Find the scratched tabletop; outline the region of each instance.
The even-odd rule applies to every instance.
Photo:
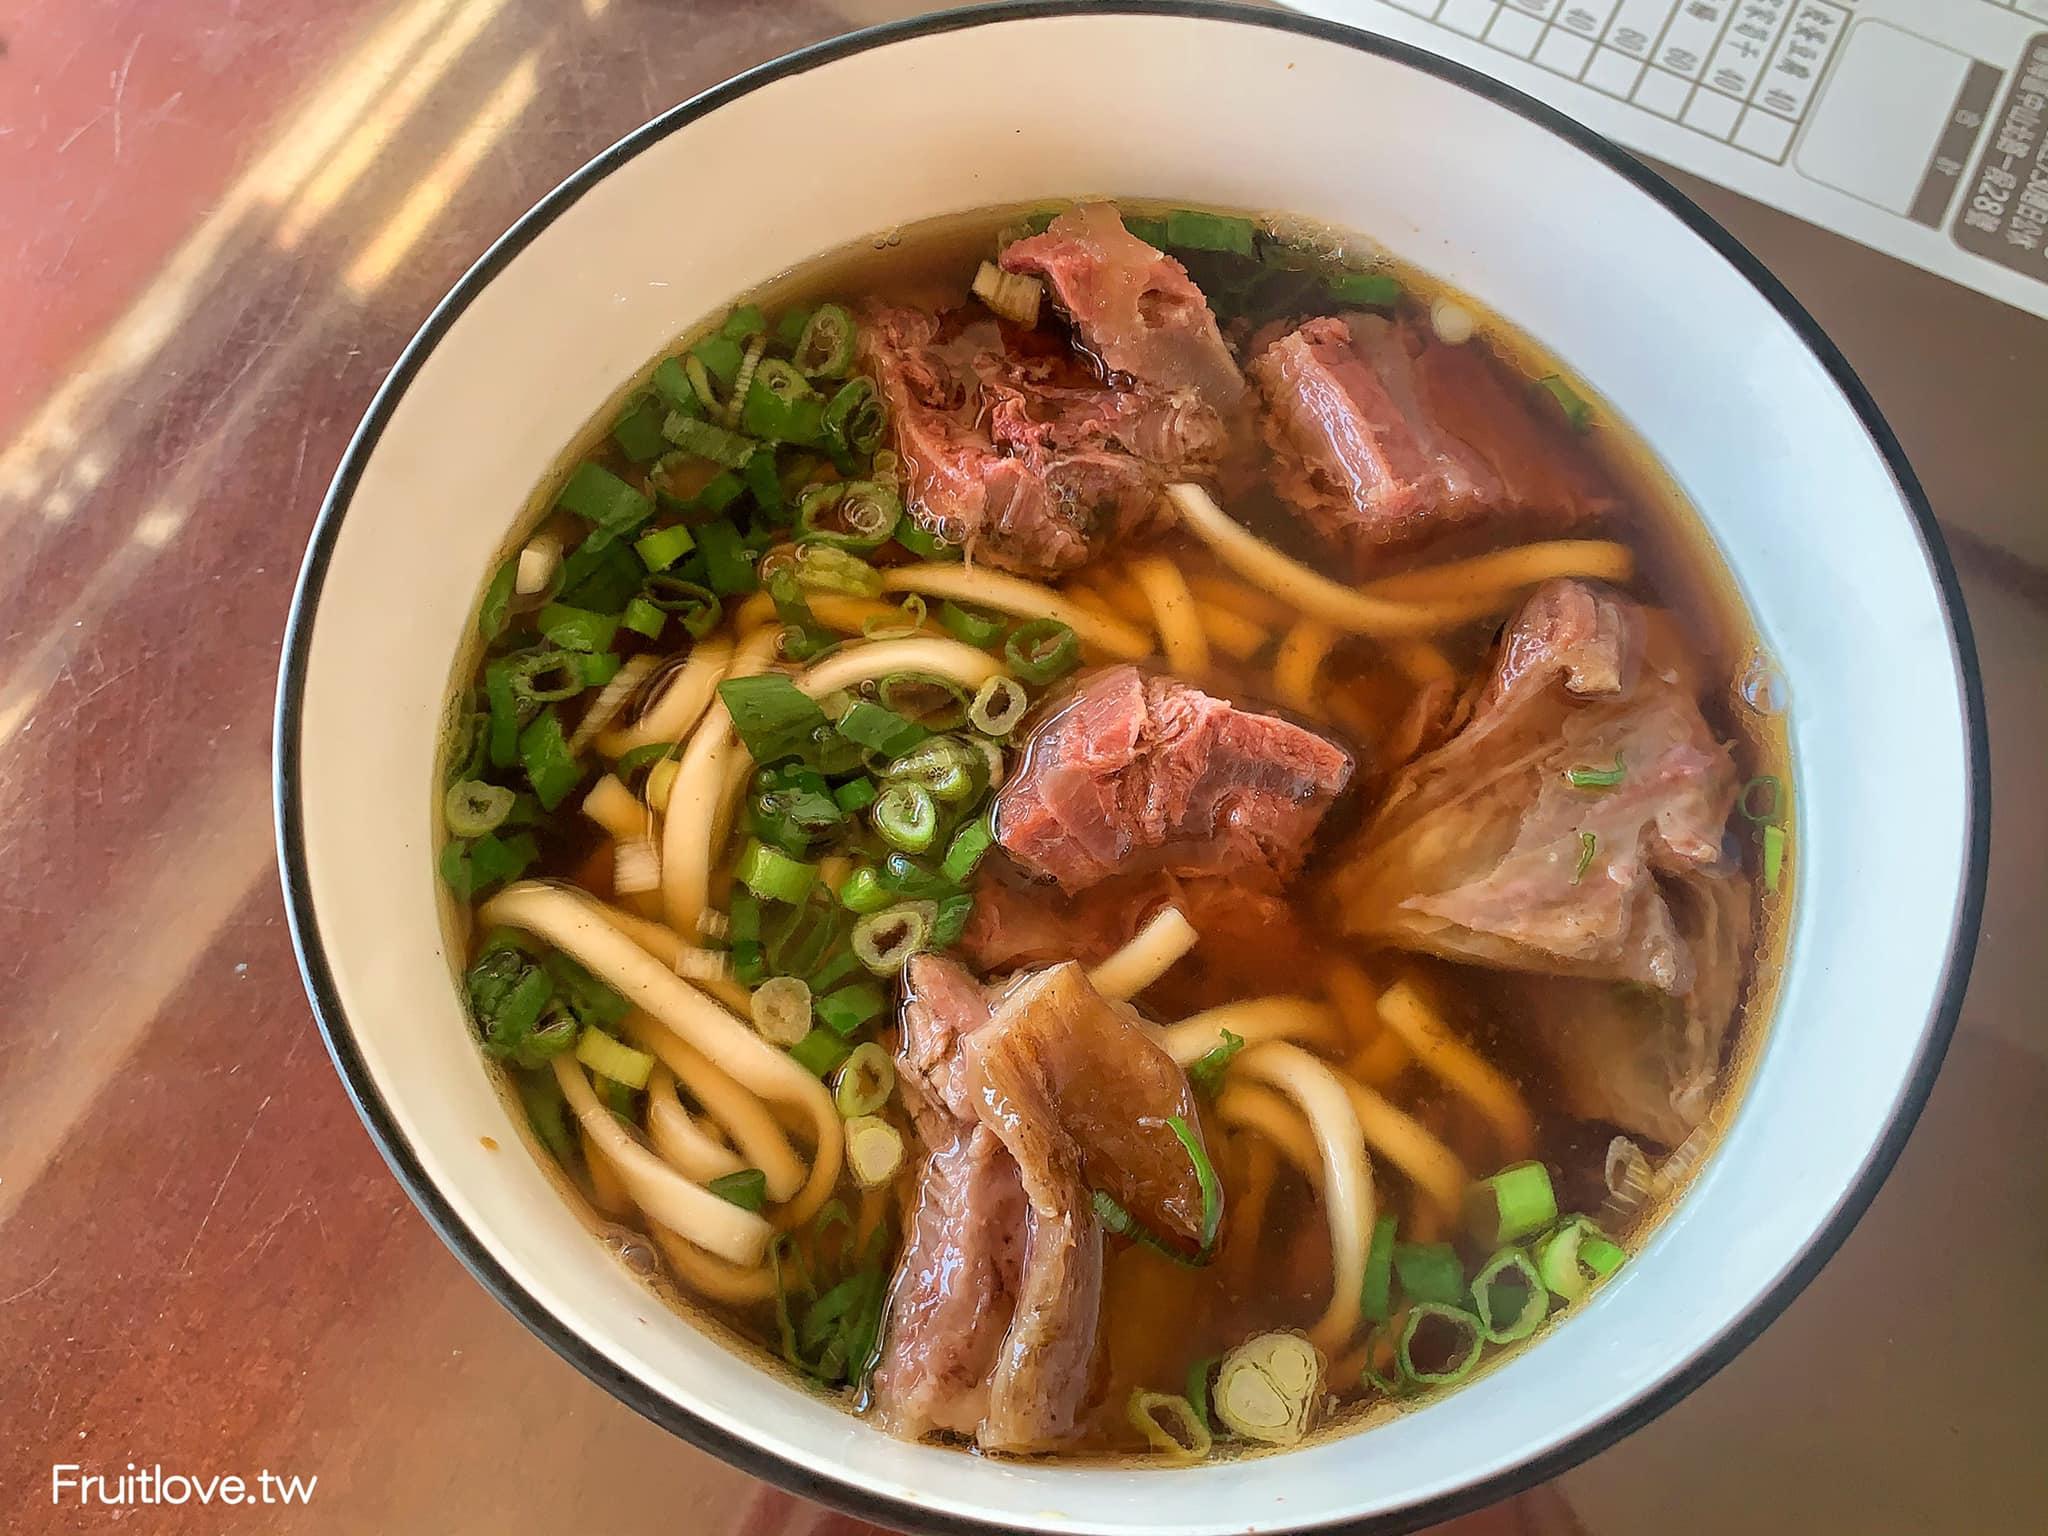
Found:
[[[281,910],[269,811],[269,720],[284,612],[311,521],[348,435],[405,341],[449,284],[511,220],[589,156],[655,112],[780,51],[919,8],[883,0],[0,0],[0,1530],[640,1536],[864,1530],[734,1472],[636,1417],[552,1355],[460,1270],[384,1168],[343,1093],[304,1002]],[[2048,1367],[2047,949],[2041,913],[2048,908],[2048,516],[2047,325],[1709,186],[1683,184],[1766,260],[1833,333],[1895,424],[1951,537],[1985,660],[1998,804],[1988,916],[1962,1026],[1928,1110],[1896,1173],[1840,1256],[1759,1342],[1676,1411],[1546,1488],[1444,1528],[1459,1534],[2039,1532],[2048,1521],[2037,1382]],[[114,1490],[130,1464],[208,1483],[235,1476],[271,1503],[106,1506],[77,1492],[87,1473]],[[1913,836],[1912,805],[1869,836]]]

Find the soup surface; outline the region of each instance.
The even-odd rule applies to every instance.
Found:
[[[1281,1445],[1423,1401],[1535,1336],[1615,1272],[1704,1154],[1767,1004],[1791,836],[1776,679],[1692,518],[1621,423],[1502,324],[1355,240],[1293,220],[1101,202],[983,214],[894,234],[775,280],[653,363],[543,487],[481,602],[445,756],[441,873],[461,913],[464,991],[481,1039],[596,1226],[659,1272],[668,1292],[894,1433],[1008,1454],[1146,1454],[1164,1464]]]

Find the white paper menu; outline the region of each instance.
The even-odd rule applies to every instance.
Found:
[[[2038,315],[2048,310],[2048,0],[1288,0],[1295,8],[1406,40],[1466,63],[1545,100],[1624,144]]]

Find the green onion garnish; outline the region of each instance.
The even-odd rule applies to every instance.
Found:
[[[719,335],[736,342],[745,342],[758,335],[764,335],[767,331],[765,316],[759,306],[751,303],[735,307],[721,327]]]
[[[713,1179],[705,1186],[711,1193],[740,1208],[752,1212],[760,1212],[766,1203],[766,1180],[763,1170],[746,1168]]]
[[[747,547],[738,530],[729,522],[720,521],[707,524],[697,530],[698,542],[705,556],[707,582],[712,591],[722,596],[754,591],[759,585],[754,551]]]
[[[878,792],[872,778],[862,775],[839,784],[833,791],[834,801],[842,811],[851,814],[865,809],[875,801]]]
[[[478,613],[477,625],[480,638],[488,645],[504,631],[508,620],[510,603],[516,588],[518,559],[514,557],[501,565],[495,572],[487,588]]]
[[[1021,685],[1011,678],[999,675],[987,679],[978,690],[969,708],[968,721],[978,731],[997,740],[1005,737],[1018,725],[1029,708],[1029,699]]]
[[[897,898],[883,886],[874,867],[863,864],[853,869],[839,888],[838,897],[840,904],[848,911],[860,914],[877,912],[888,906]]]
[[[651,503],[641,492],[597,464],[583,461],[572,471],[557,498],[556,505],[615,535],[645,519],[652,511]]]
[[[1621,756],[1618,752],[1612,768],[1601,768],[1589,766],[1578,766],[1565,770],[1564,777],[1575,788],[1590,789],[1601,789],[1614,787],[1622,783],[1625,777],[1625,767]]]
[[[662,571],[646,577],[643,598],[657,609],[678,617],[692,638],[702,639],[716,628],[722,616],[722,603],[717,594],[706,587]]]
[[[843,376],[852,364],[857,333],[852,317],[846,309],[836,303],[825,303],[815,309],[805,324],[793,350],[793,364],[805,377],[835,379]]]
[[[884,756],[892,758],[903,756],[923,741],[929,733],[926,728],[881,705],[869,701],[856,699],[850,703],[836,723],[837,730],[843,737]]]
[[[623,782],[631,786],[638,775],[650,769],[657,763],[677,753],[680,744],[676,742],[657,742],[629,749],[614,762],[612,772]]]
[[[937,804],[930,789],[914,780],[890,783],[881,793],[869,814],[875,833],[892,846],[912,854],[924,852],[932,846],[936,836],[938,821]]]
[[[848,1036],[884,1012],[887,1007],[887,999],[880,989],[871,982],[857,982],[822,995],[814,1001],[814,1012],[819,1023],[839,1035]]]
[[[588,653],[610,650],[618,625],[617,618],[558,603],[549,603],[541,609],[536,618],[536,626],[549,641],[565,650]]]
[[[511,789],[476,780],[462,780],[450,786],[444,799],[444,810],[449,831],[459,838],[474,838],[493,831],[504,822],[512,809],[515,796]]]
[[[637,464],[644,464],[659,458],[669,447],[660,430],[667,411],[652,393],[643,393],[632,400],[615,422],[611,434],[613,440],[628,459]]]
[[[1487,1339],[1499,1343],[1515,1341],[1533,1332],[1547,1316],[1549,1296],[1535,1266],[1522,1250],[1510,1246],[1497,1252],[1479,1271],[1472,1284],[1473,1305]]]
[[[1004,621],[1002,617],[958,604],[949,599],[942,603],[939,610],[939,621],[950,633],[965,643],[979,647],[986,647],[1000,637],[1004,628]]]
[[[893,489],[873,481],[853,480],[810,486],[799,496],[795,537],[799,543],[819,542],[851,551],[864,552],[875,550],[894,536],[902,515],[902,503]]]
[[[794,570],[798,583],[808,591],[837,593],[868,597],[879,596],[884,581],[879,571],[852,552],[827,544],[812,542],[796,546]]]
[[[1041,686],[1056,680],[1079,663],[1079,640],[1070,627],[1056,620],[1042,618],[1020,625],[1005,642],[1004,653],[1012,671],[1028,683]]]
[[[1627,1255],[1587,1217],[1573,1216],[1565,1218],[1536,1248],[1536,1265],[1540,1281],[1551,1293],[1570,1303],[1583,1298],[1593,1282],[1615,1272]]]
[[[1780,820],[1782,800],[1782,782],[1776,775],[1759,775],[1746,783],[1739,794],[1737,803],[1742,815],[1753,824],[1773,824]],[[1762,797],[1760,803],[1757,798],[1760,792]]]
[[[911,956],[927,947],[936,917],[936,906],[931,901],[902,901],[885,909],[861,917],[853,927],[852,941],[854,953],[871,973],[887,976],[897,975]]]
[[[722,387],[729,387],[736,381],[744,355],[738,341],[722,335],[712,335],[701,340],[690,349],[688,357],[696,362]]]
[[[1404,291],[1399,280],[1389,275],[1377,273],[1347,273],[1332,279],[1328,286],[1333,299],[1341,303],[1371,308],[1389,308],[1397,304]]]
[[[1368,1251],[1361,1290],[1361,1315],[1370,1322],[1384,1323],[1392,1316],[1392,1264],[1398,1218],[1393,1215],[1385,1215],[1376,1220]]]
[[[841,1118],[849,1120],[876,1112],[886,1103],[895,1085],[894,1065],[887,1051],[876,1042],[866,1042],[855,1047],[841,1068],[839,1081],[835,1086],[834,1101]]]
[[[651,640],[659,639],[666,622],[666,614],[658,607],[643,597],[636,596],[628,602],[618,621],[619,626]]]
[[[821,421],[824,432],[851,453],[870,456],[879,448],[887,427],[887,411],[871,381],[862,376],[850,380],[835,393],[825,407]]]
[[[1762,829],[1761,840],[1764,878],[1767,891],[1776,892],[1781,887],[1786,847],[1786,835],[1781,825],[1767,825]]]
[[[649,571],[657,572],[664,571],[696,547],[696,540],[687,527],[679,524],[658,529],[635,541],[634,548]]]
[[[1226,1028],[1220,1031],[1219,1042],[1190,1065],[1186,1074],[1190,1084],[1198,1094],[1212,1098],[1220,1089],[1223,1077],[1230,1062],[1246,1043],[1243,1037]]]
[[[823,710],[787,677],[772,672],[727,680],[719,684],[719,693],[738,735],[757,764],[768,764],[780,759],[802,755],[815,733],[827,724]]]
[[[1573,885],[1579,884],[1591,865],[1596,854],[1598,845],[1597,836],[1589,831],[1581,831],[1578,835],[1580,851],[1571,881]]]
[[[1250,219],[1182,209],[1170,211],[1164,218],[1165,243],[1173,248],[1231,253],[1248,258],[1256,255],[1255,227]]]
[[[1465,1214],[1468,1229],[1482,1246],[1490,1250],[1518,1241],[1552,1225],[1558,1214],[1551,1178],[1543,1164],[1533,1161],[1516,1164],[1472,1185],[1466,1193]]]
[[[1418,1303],[1409,1313],[1399,1336],[1397,1356],[1403,1375],[1417,1383],[1434,1386],[1455,1384],[1469,1375],[1479,1361],[1485,1339],[1479,1319],[1458,1307],[1432,1302]]]
[[[1182,1116],[1170,1116],[1165,1122],[1187,1154],[1194,1168],[1203,1201],[1203,1208],[1196,1261],[1201,1262],[1209,1256],[1219,1229],[1223,1213],[1223,1193],[1221,1183],[1200,1139]]]
[[[914,518],[907,516],[899,524],[895,535],[897,543],[910,553],[928,561],[955,561],[965,559],[964,547],[919,524]]]
[[[683,363],[675,357],[668,357],[661,360],[655,367],[650,381],[655,395],[670,409],[688,414],[697,414],[702,408],[690,384]]]
[[[951,882],[903,852],[890,852],[877,873],[882,888],[902,898],[915,900],[936,899],[955,893],[957,889]]]
[[[585,1028],[577,1039],[576,1053],[578,1061],[601,1075],[635,1090],[644,1087],[655,1064],[653,1056],[626,1045],[599,1029]]]
[[[1186,1384],[1186,1398],[1196,1420],[1205,1431],[1213,1431],[1209,1409],[1211,1377],[1219,1362],[1219,1356],[1208,1356],[1197,1359],[1190,1364]]]
[[[756,839],[747,844],[735,869],[735,877],[759,898],[795,904],[802,901],[817,880],[818,872],[815,865],[792,858]]]
[[[663,435],[685,453],[709,460],[727,469],[737,470],[744,466],[761,445],[756,440],[699,418],[672,411],[663,422]]]
[[[1404,1294],[1413,1301],[1451,1305],[1463,1302],[1468,1292],[1462,1265],[1454,1248],[1448,1243],[1395,1243],[1392,1252],[1392,1265]]]
[[[771,442],[811,443],[821,437],[824,404],[806,379],[790,364],[770,357],[759,362],[744,399],[739,422],[749,436]],[[750,472],[765,461],[767,475],[772,481],[775,471],[771,455],[761,454],[748,465]],[[779,481],[774,487],[775,505],[780,503]]]
[[[576,786],[581,777],[581,771],[568,749],[567,741],[553,707],[548,707],[520,733],[518,740],[519,756],[537,800],[545,810],[553,811]]]
[[[1552,373],[1537,380],[1537,387],[1545,391],[1558,405],[1571,429],[1577,434],[1588,431],[1592,423],[1592,410],[1590,404],[1582,397],[1560,375]]]
[[[963,892],[939,898],[931,939],[932,947],[939,949],[949,948],[961,939],[974,908],[973,894]]]
[[[954,836],[941,862],[940,874],[957,884],[964,884],[984,857],[995,839],[989,816],[985,814],[964,825]]]

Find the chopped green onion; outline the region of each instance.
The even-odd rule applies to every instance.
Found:
[[[647,463],[660,457],[669,448],[660,429],[666,413],[653,394],[645,392],[632,400],[613,425],[611,437],[628,459],[637,464]]]
[[[1062,677],[1079,662],[1079,641],[1073,629],[1057,620],[1043,618],[1027,622],[1013,631],[1005,643],[1005,656],[1013,672],[1030,684],[1042,686]]]
[[[809,974],[807,978],[814,995],[828,993],[859,968],[859,963],[848,947],[841,947],[832,952],[829,959]],[[825,999],[821,997],[814,1007],[821,1006]]]
[[[852,317],[846,309],[836,303],[826,303],[819,306],[808,319],[793,350],[793,364],[805,377],[835,379],[843,376],[852,364],[857,332]]]
[[[1397,1356],[1403,1375],[1416,1383],[1435,1386],[1455,1384],[1470,1374],[1479,1361],[1484,1346],[1484,1331],[1477,1317],[1455,1306],[1423,1301],[1411,1309],[1398,1337]]]
[[[980,753],[955,736],[940,735],[928,738],[904,756],[891,761],[882,768],[880,776],[889,782],[908,781],[922,785],[939,801],[950,804],[973,799],[984,787],[985,764]]]
[[[1205,1260],[1211,1252],[1223,1216],[1223,1193],[1220,1181],[1199,1136],[1182,1116],[1170,1116],[1165,1122],[1187,1154],[1194,1168],[1202,1196],[1203,1208],[1196,1261]]]
[[[652,512],[652,505],[644,494],[599,465],[586,461],[576,466],[558,495],[556,504],[615,536],[645,519]]]
[[[655,1064],[655,1057],[626,1045],[599,1029],[585,1027],[578,1038],[575,1052],[579,1062],[603,1076],[635,1090],[644,1088]]]
[[[753,457],[744,469],[742,477],[759,510],[758,516],[773,522],[779,521],[783,501],[780,478],[773,453],[761,453]]]
[[[986,647],[1000,637],[1004,628],[1004,621],[1000,615],[989,614],[956,603],[949,599],[942,603],[939,612],[940,622],[949,632],[965,643],[979,647]]]
[[[933,948],[944,949],[958,943],[963,935],[974,908],[974,898],[971,894],[964,892],[939,898],[932,934]]]
[[[816,881],[818,874],[816,865],[793,859],[756,839],[747,844],[735,869],[735,877],[761,899],[794,903],[802,901]]]
[[[647,576],[643,594],[645,601],[664,613],[676,615],[692,638],[703,639],[716,628],[722,616],[722,604],[718,595],[701,585],[661,571]]]
[[[767,1199],[766,1177],[762,1169],[746,1168],[712,1179],[705,1187],[714,1195],[744,1210],[757,1213],[763,1209]]]
[[[668,617],[663,610],[645,598],[637,596],[630,600],[618,621],[619,625],[650,640],[659,639]]]
[[[1120,218],[1128,232],[1138,239],[1154,247],[1163,249],[1168,242],[1167,221],[1164,217],[1123,213]]]
[[[1126,1417],[1153,1449],[1173,1463],[1190,1463],[1203,1460],[1213,1448],[1212,1436],[1204,1419],[1184,1397],[1135,1389],[1127,1402]]]
[[[792,1060],[814,1077],[825,1077],[852,1053],[852,1048],[836,1033],[817,1027],[787,1050]]]
[[[706,515],[715,517],[725,512],[745,494],[745,483],[739,475],[729,470],[723,471],[706,484],[694,500],[693,508]]]
[[[842,1119],[851,1120],[874,1113],[886,1103],[895,1086],[894,1065],[887,1051],[877,1043],[867,1042],[855,1047],[841,1068],[834,1090],[834,1103]]]
[[[681,361],[673,356],[661,360],[655,367],[650,381],[655,395],[672,410],[692,414],[703,409],[688,380],[687,373]]]
[[[970,697],[962,687],[951,679],[937,674],[921,672],[899,672],[881,678],[876,685],[877,696],[882,704],[931,731],[951,731],[966,723],[970,705]]]
[[[1368,1250],[1361,1290],[1361,1314],[1367,1321],[1385,1323],[1392,1315],[1392,1262],[1398,1219],[1392,1214],[1381,1217],[1376,1221]]]
[[[515,593],[518,561],[516,557],[499,565],[486,589],[478,614],[477,625],[480,638],[487,644],[496,640],[506,627],[511,600]]]
[[[1781,825],[1767,825],[1762,829],[1761,840],[1764,878],[1767,890],[1775,893],[1781,887],[1786,846],[1786,835]]]
[[[769,969],[780,976],[799,977],[813,973],[844,936],[844,917],[825,888],[814,885],[802,902],[791,904],[776,914],[771,928],[765,936]]]
[[[1536,1262],[1539,1278],[1548,1291],[1569,1303],[1581,1300],[1593,1282],[1612,1273],[1627,1256],[1591,1220],[1580,1215],[1565,1218],[1537,1247]]]
[[[1519,1241],[1550,1226],[1557,1218],[1557,1206],[1550,1176],[1543,1163],[1531,1161],[1516,1164],[1470,1186],[1465,1197],[1465,1218],[1468,1229],[1481,1245],[1490,1250]]]
[[[566,653],[563,663],[564,668],[575,676],[583,689],[610,682],[622,666],[622,659],[614,653],[605,651],[593,653]]]
[[[1578,766],[1565,770],[1564,777],[1574,788],[1610,788],[1621,784],[1625,778],[1625,766],[1621,756],[1618,752],[1612,768],[1601,768],[1589,766]]]
[[[1547,1315],[1549,1296],[1534,1264],[1519,1248],[1507,1247],[1495,1254],[1480,1270],[1471,1285],[1475,1312],[1488,1341],[1505,1344],[1531,1334]]]
[[[1219,1042],[1191,1064],[1187,1070],[1188,1081],[1198,1094],[1212,1098],[1220,1089],[1223,1077],[1229,1064],[1246,1043],[1243,1037],[1224,1027],[1220,1032]]]
[[[898,525],[895,536],[897,543],[909,552],[927,561],[955,561],[964,559],[964,550],[962,546],[923,526],[907,515]]]
[[[696,547],[696,540],[688,528],[679,524],[653,531],[637,540],[633,546],[647,569],[653,572],[664,571]]]
[[[1167,246],[1176,248],[1230,253],[1249,258],[1256,255],[1255,228],[1250,219],[1218,215],[1192,210],[1172,210],[1165,216],[1164,231]]]
[[[940,874],[957,884],[964,884],[994,843],[993,825],[985,814],[964,825],[954,836],[940,864]]]
[[[711,335],[701,340],[690,349],[688,355],[722,387],[729,387],[737,378],[743,359],[742,350],[737,340],[721,335]]]
[[[838,481],[807,487],[799,497],[795,537],[799,543],[818,542],[862,553],[877,549],[894,535],[902,515],[902,503],[894,490],[871,480]]]
[[[1209,1410],[1211,1376],[1218,1364],[1218,1356],[1208,1356],[1193,1361],[1187,1370],[1186,1399],[1197,1421],[1206,1432],[1212,1428]]]
[[[1559,375],[1552,373],[1537,380],[1537,387],[1545,391],[1558,405],[1571,429],[1576,433],[1586,433],[1592,424],[1592,410],[1590,404],[1574,390],[1572,386]]]
[[[845,1129],[846,1161],[858,1184],[867,1189],[881,1188],[893,1178],[902,1165],[905,1149],[901,1134],[888,1122],[873,1116],[861,1116],[847,1122]]]
[[[872,779],[863,775],[840,784],[833,792],[834,801],[842,811],[851,814],[865,809],[875,801],[878,792]]]
[[[622,754],[613,764],[612,773],[630,786],[637,775],[677,753],[680,742],[658,742],[635,747]]]
[[[942,876],[920,864],[908,854],[901,852],[890,852],[877,875],[883,888],[900,897],[916,900],[935,899],[955,893],[956,887]]]
[[[787,757],[800,756],[816,732],[827,724],[823,710],[787,677],[775,672],[724,680],[717,689],[736,732],[757,764],[768,764]]]
[[[1597,835],[1590,831],[1581,831],[1578,835],[1580,853],[1570,883],[1576,885],[1580,883],[1596,856],[1598,845]]]
[[[566,1102],[559,1083],[551,1071],[535,1071],[518,1074],[518,1090],[529,1121],[540,1141],[558,1161],[566,1164],[573,1154],[573,1142],[568,1129]]]
[[[767,978],[759,899],[749,890],[741,886],[733,891],[729,904],[730,927],[729,942],[736,978],[746,986],[756,986]]]
[[[1771,824],[1780,821],[1783,788],[1781,779],[1774,775],[1759,775],[1746,782],[1738,796],[1737,805],[1744,818],[1756,824]],[[1761,790],[1763,797],[1761,804],[1756,803],[1756,795]]]
[[[1395,1243],[1392,1253],[1392,1265],[1405,1295],[1414,1301],[1443,1304],[1458,1304],[1466,1297],[1467,1288],[1463,1267],[1454,1248],[1448,1243]]]
[[[526,832],[504,839],[487,832],[471,841],[469,852],[475,889],[480,890],[517,878],[538,859],[538,848],[534,838]]]
[[[927,617],[927,606],[921,594],[912,593],[905,595],[894,616],[873,615],[862,621],[862,637],[869,640],[903,639],[915,636],[923,627]],[[826,548],[831,546],[814,545],[809,548]]]
[[[811,312],[801,308],[791,308],[783,311],[776,323],[773,334],[776,347],[785,352],[794,351],[800,341]]]
[[[519,756],[534,794],[544,809],[553,811],[581,780],[581,771],[568,749],[567,741],[554,710],[551,706],[538,715],[518,736]]]
[[[857,982],[828,993],[816,1000],[814,1010],[820,1024],[842,1036],[848,1036],[887,1010],[887,1000],[881,990],[871,982]]]
[[[637,588],[644,573],[630,546],[622,542],[620,536],[631,530],[595,530],[568,555],[561,566],[557,588],[561,602],[598,612],[610,612],[621,606]]]
[[[618,625],[617,618],[558,603],[549,603],[540,610],[535,625],[549,641],[565,650],[588,653],[610,650]]]
[[[1220,1363],[1212,1399],[1213,1412],[1232,1432],[1249,1440],[1278,1445],[1291,1445],[1303,1439],[1321,1396],[1323,1361],[1313,1345],[1298,1333],[1260,1334],[1229,1352]]]
[[[886,408],[870,379],[861,377],[850,380],[837,391],[825,407],[822,418],[822,428],[854,454],[871,455],[880,445],[887,428]]]
[[[758,363],[746,393],[739,423],[750,436],[773,442],[814,442],[821,434],[824,405],[806,379],[790,363],[768,357]],[[775,491],[779,501],[779,482]]]
[[[830,544],[812,542],[797,545],[795,553],[794,570],[797,582],[807,590],[868,597],[878,596],[884,583],[880,572],[853,553]]]
[[[722,596],[754,591],[759,585],[754,552],[747,548],[737,528],[728,521],[708,523],[696,531],[705,558],[707,583],[712,590]]]
[[[1019,723],[1029,708],[1029,699],[1023,688],[1012,678],[999,675],[988,679],[979,687],[969,710],[969,723],[977,730],[990,737],[1000,739],[1007,736]]]
[[[685,453],[709,460],[727,469],[737,470],[744,466],[760,446],[754,439],[701,419],[678,412],[671,412],[663,424],[663,435]]]
[[[800,1041],[810,1030],[812,1002],[809,986],[802,980],[792,975],[778,975],[762,983],[753,993],[749,1001],[749,1011],[757,1033],[773,1044],[787,1047]]]
[[[701,357],[694,351],[684,359],[685,377],[694,397],[692,408],[680,409],[680,414],[704,417],[715,415],[722,417],[723,408],[715,391],[712,374]],[[735,377],[739,360],[739,350],[734,346],[733,355]],[[665,436],[667,424],[665,420],[664,427]]]
[[[875,869],[869,865],[859,865],[850,872],[838,891],[839,902],[846,910],[859,914],[878,912],[893,903],[896,894],[884,888]]]
[[[926,728],[881,705],[869,701],[857,699],[851,702],[835,724],[840,735],[875,752],[891,758],[902,756],[923,741],[929,733]]]
[[[735,308],[721,327],[720,335],[737,342],[745,342],[758,335],[765,335],[767,331],[765,316],[759,306],[749,303]]]
[[[852,937],[853,951],[870,972],[884,976],[897,975],[911,956],[927,947],[936,917],[936,905],[929,901],[905,901],[861,917],[854,926]]]
[[[908,853],[921,853],[932,846],[937,832],[937,806],[931,791],[922,784],[904,781],[889,784],[882,792],[871,809],[870,818],[875,831],[885,842]]]
[[[1346,273],[1332,280],[1328,286],[1332,296],[1337,302],[1371,308],[1389,308],[1397,304],[1403,293],[1402,284],[1395,277],[1378,273]]]
[[[476,780],[462,780],[450,786],[444,799],[444,813],[450,832],[460,838],[474,838],[493,831],[504,822],[512,809],[515,796],[511,789]]]
[[[1399,1324],[1406,1322],[1405,1315],[1397,1314],[1394,1320],[1379,1324],[1368,1334],[1366,1362],[1362,1374],[1363,1383],[1377,1389],[1391,1399],[1409,1395],[1416,1385],[1403,1378],[1397,1356]]]

